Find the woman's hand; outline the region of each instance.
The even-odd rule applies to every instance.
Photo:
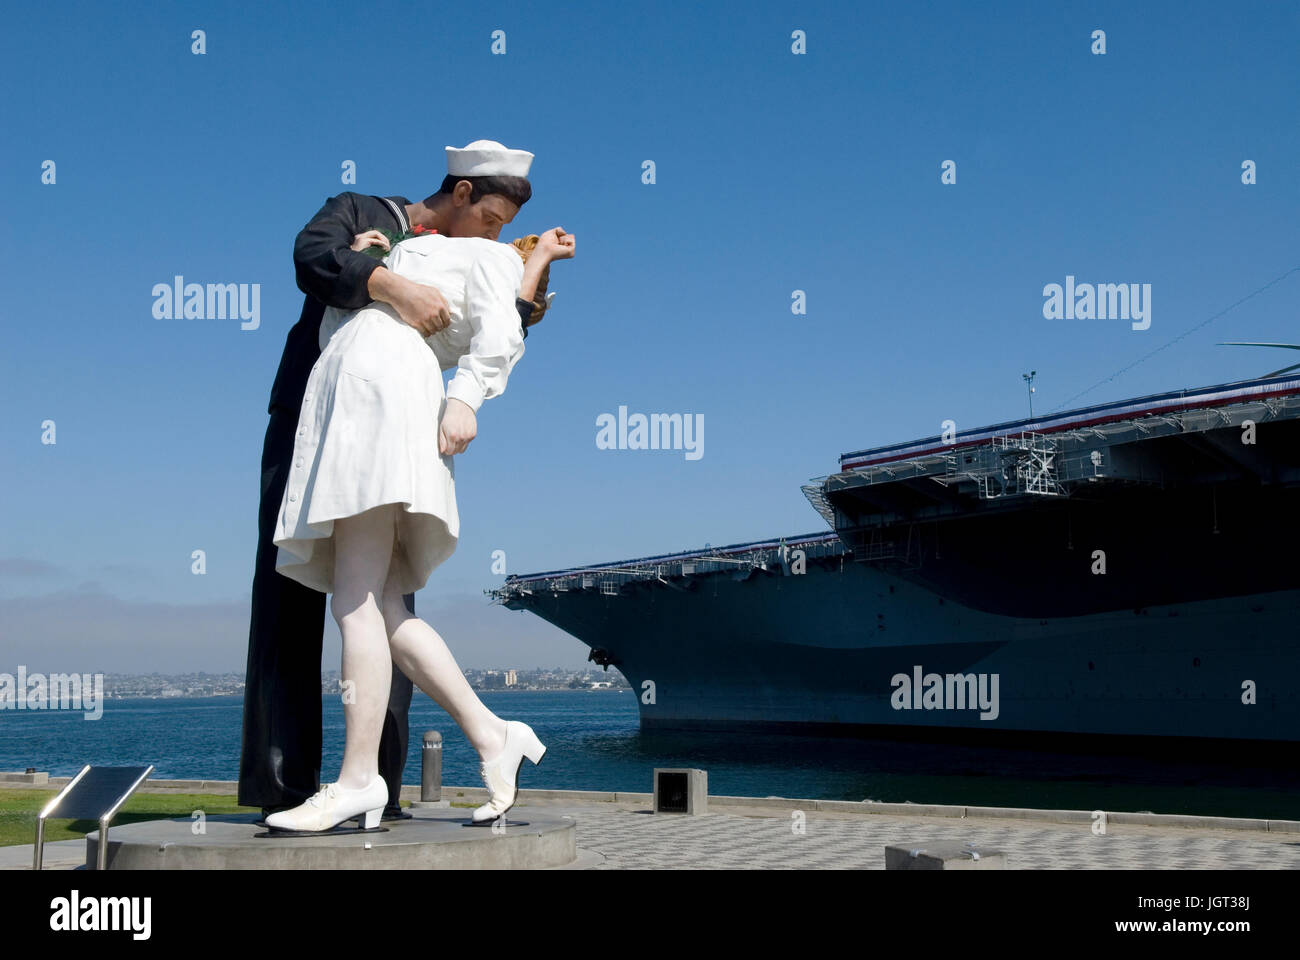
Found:
[[[461,400],[447,397],[445,410],[439,428],[439,452],[444,455],[455,455],[463,452],[476,435],[476,417],[474,411]]]
[[[527,301],[533,301],[543,273],[548,269],[552,261],[574,257],[576,249],[576,237],[572,234],[566,234],[562,227],[556,227],[539,235],[538,243],[526,262],[518,296]]]
[[[386,251],[391,250],[391,243],[380,231],[372,229],[356,235],[350,249],[354,251],[361,251],[370,246],[380,246]]]
[[[560,259],[565,259],[574,257],[576,249],[576,236],[572,234],[566,234],[562,227],[556,227],[539,235],[539,240],[532,256],[541,255],[545,263]]]

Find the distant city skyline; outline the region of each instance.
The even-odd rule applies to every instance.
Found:
[[[16,675],[0,670],[0,710],[77,709],[100,698],[109,699],[242,696],[245,686],[244,672],[163,674],[157,673],[142,674],[118,673],[74,676],[41,673],[20,668]],[[593,688],[632,690],[628,682],[616,669],[610,674],[593,665],[590,669],[542,668],[528,669],[506,668],[464,670],[465,676],[475,690],[526,691],[569,690],[580,684]],[[341,674],[336,669],[321,672],[321,696],[338,695]]]

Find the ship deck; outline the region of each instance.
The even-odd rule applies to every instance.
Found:
[[[597,590],[614,595],[622,584],[639,580],[664,580],[710,573],[731,572],[747,573],[754,569],[766,569],[768,565],[785,561],[791,551],[800,550],[809,558],[839,557],[847,552],[839,536],[833,532],[815,532],[807,534],[677,552],[508,577],[502,587],[485,592],[497,599],[504,600],[540,589],[557,592],[572,590]]]

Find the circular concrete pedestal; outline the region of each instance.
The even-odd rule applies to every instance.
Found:
[[[575,820],[517,806],[506,815],[504,826],[470,826],[469,808],[415,808],[411,819],[384,822],[382,831],[316,836],[270,837],[256,814],[208,816],[201,834],[194,833],[195,821],[186,819],[152,821],[109,827],[107,869],[536,869],[572,865],[577,855]],[[100,832],[87,833],[86,867],[95,869]]]

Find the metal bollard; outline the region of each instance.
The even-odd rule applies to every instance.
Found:
[[[437,802],[441,800],[442,737],[437,730],[429,730],[424,733],[422,748],[421,802]]]

